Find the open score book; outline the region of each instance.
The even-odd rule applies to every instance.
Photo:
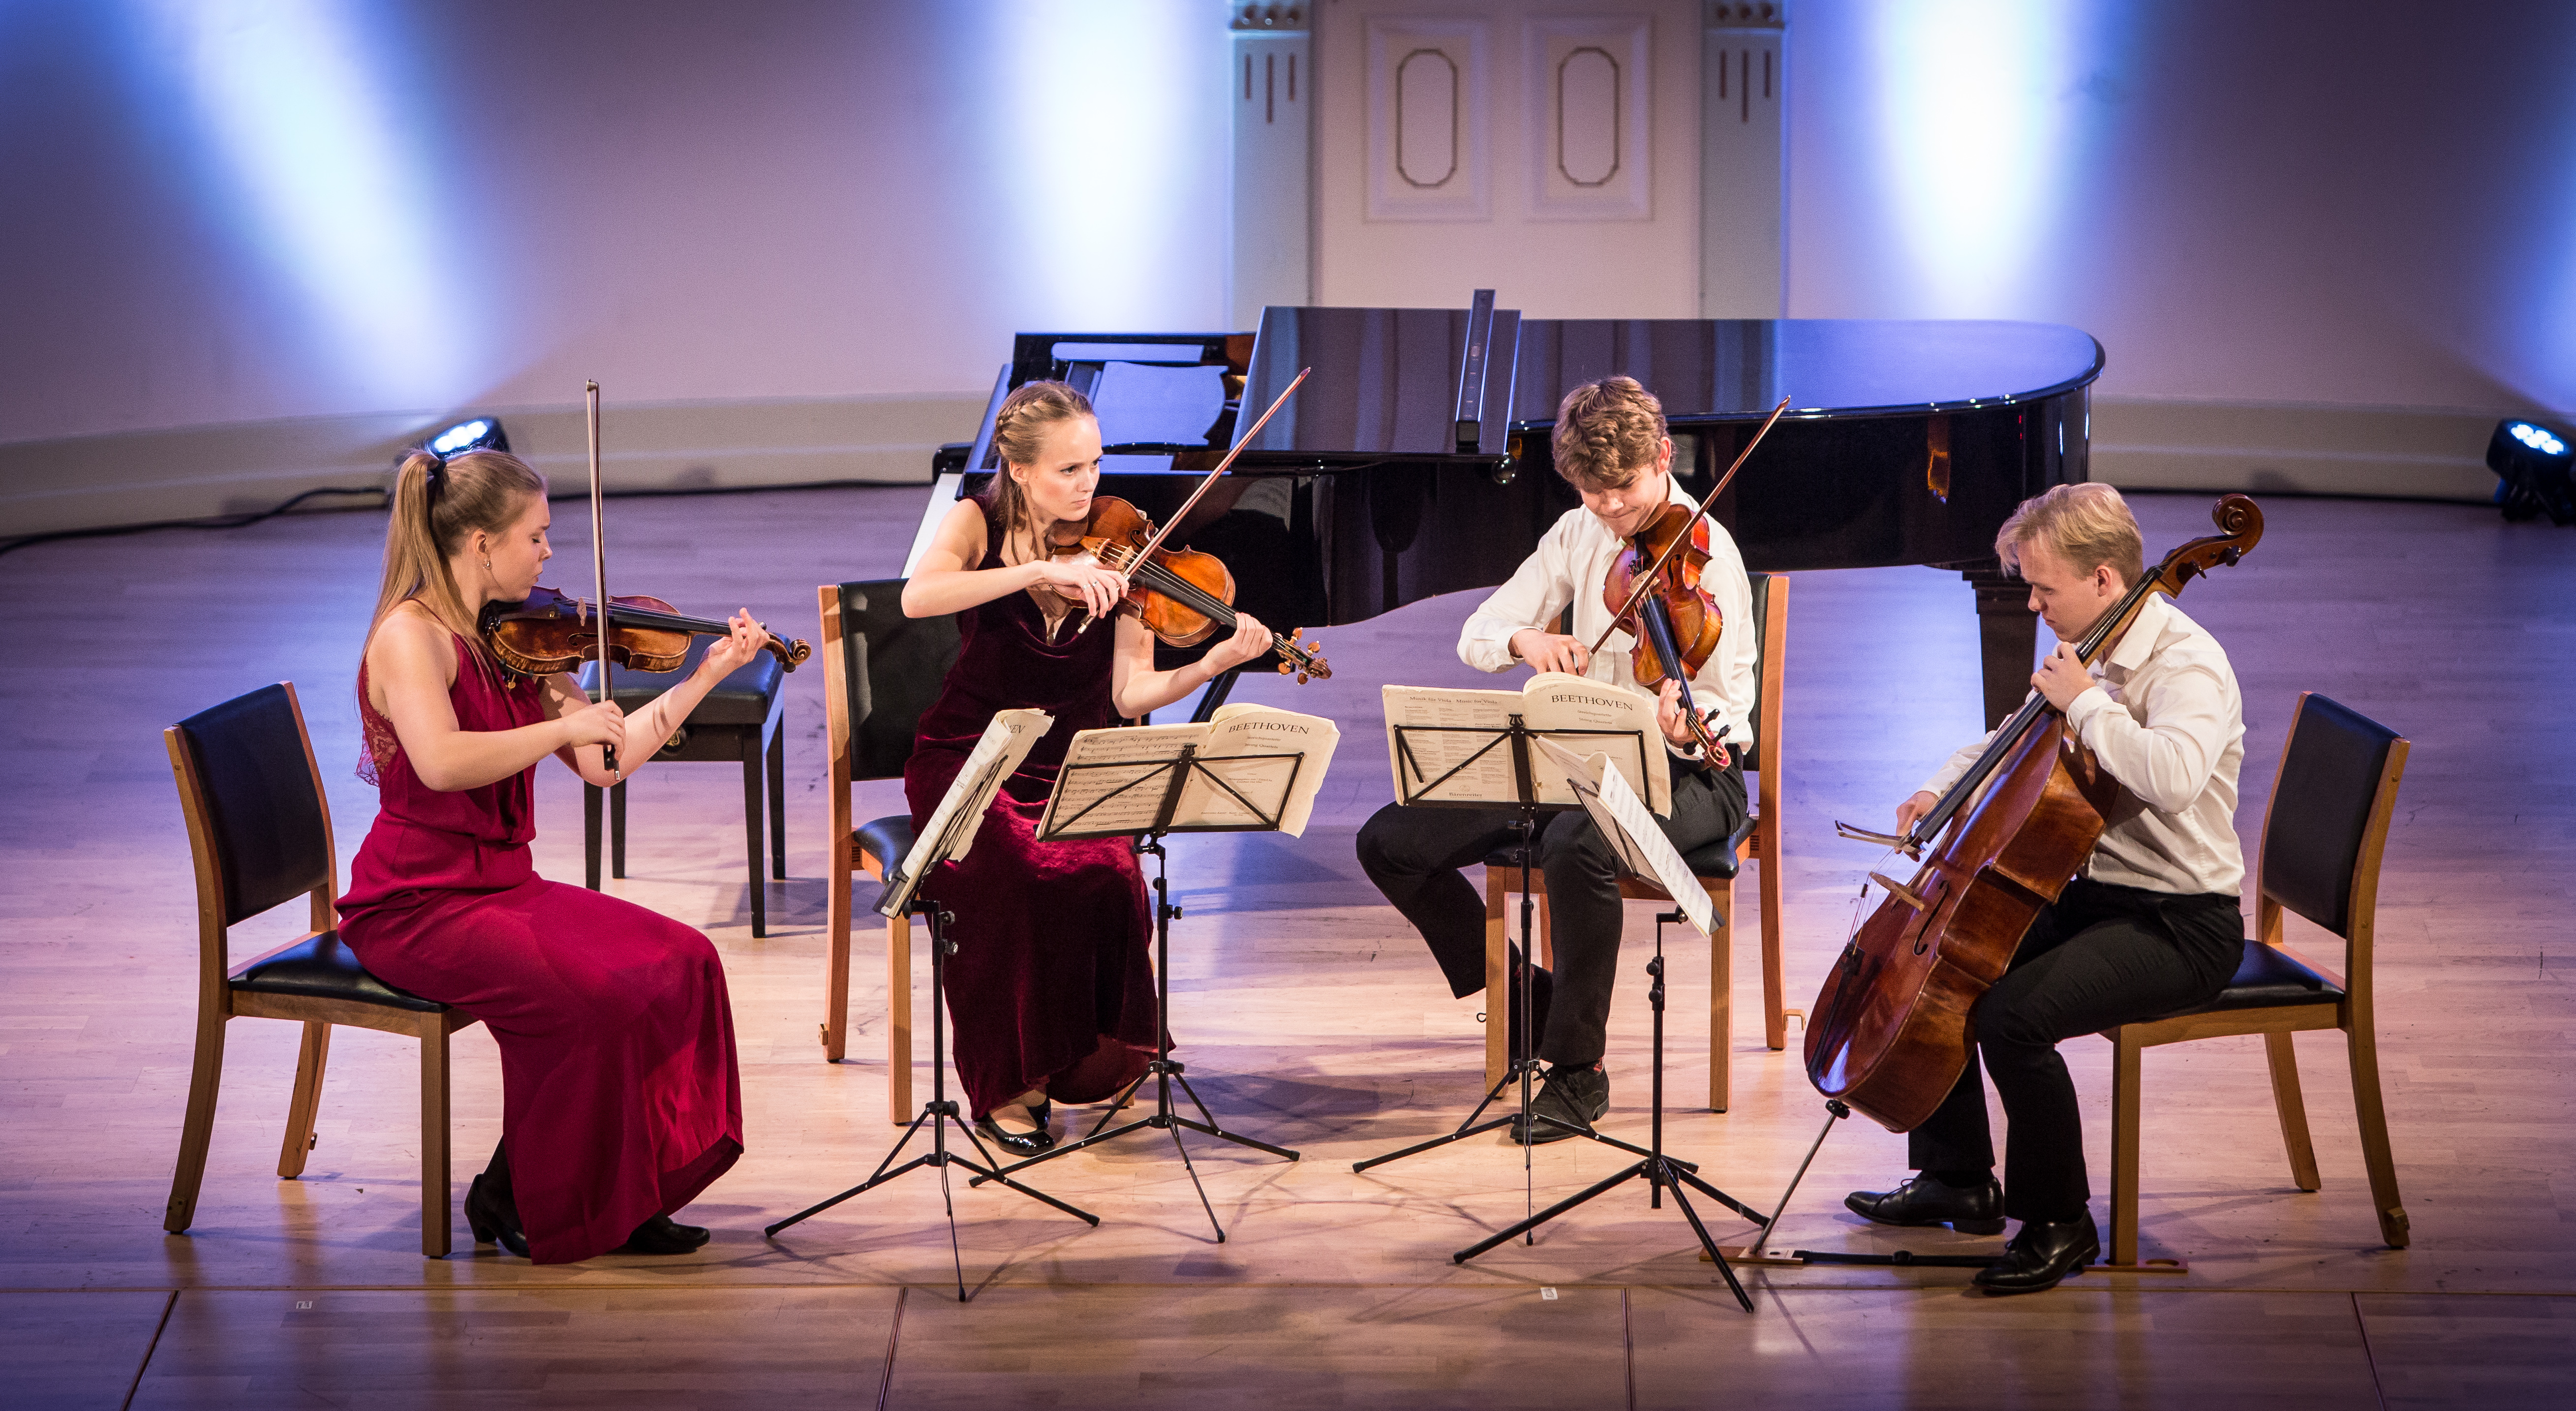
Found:
[[[1386,686],[1381,689],[1398,802],[1485,802],[1507,807],[1519,800],[1510,743],[1493,744],[1493,733],[1507,729],[1514,713],[1529,730],[1544,733],[1578,755],[1608,754],[1613,768],[1656,815],[1670,815],[1670,762],[1657,721],[1657,698],[1634,689],[1568,673],[1538,673],[1519,691]],[[1532,778],[1540,804],[1574,805],[1579,801],[1561,770],[1534,762]]]
[[[1040,838],[1115,835],[1147,831],[1157,824],[1170,779],[1169,764],[1186,745],[1198,748],[1166,826],[1200,831],[1268,828],[1268,810],[1276,808],[1278,831],[1301,836],[1340,736],[1330,719],[1254,704],[1219,706],[1208,723],[1102,728],[1078,732],[1069,743],[1059,783],[1037,833]]]

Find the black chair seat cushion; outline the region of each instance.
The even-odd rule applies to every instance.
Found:
[[[389,1008],[424,1013],[441,1012],[448,1006],[389,986],[366,971],[333,930],[319,935],[261,960],[231,980],[235,989],[264,993],[347,1000]]]
[[[783,681],[784,669],[775,656],[765,651],[721,680],[691,713],[686,724],[758,726],[766,723]],[[681,667],[669,672],[613,671],[614,699],[631,714],[695,671],[714,639],[702,636],[694,640]],[[579,678],[584,692],[596,695],[596,663],[584,665]]]
[[[915,840],[912,821],[909,814],[883,817],[870,821],[856,830],[856,839],[867,855],[877,860],[880,872],[891,872],[909,853]]]
[[[2192,1014],[2335,1003],[2345,999],[2345,991],[2278,948],[2247,939],[2239,966],[2226,988],[2212,1001],[2181,1013]]]
[[[1694,876],[1705,880],[1732,881],[1740,870],[1739,850],[1744,840],[1751,835],[1752,826],[1750,820],[1733,838],[1708,843],[1684,853],[1683,860]],[[1505,843],[1492,851],[1484,860],[1484,865],[1490,869],[1518,871],[1522,864],[1519,844]]]

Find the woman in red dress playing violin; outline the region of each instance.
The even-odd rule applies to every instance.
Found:
[[[1034,706],[1056,719],[993,801],[967,860],[935,871],[921,889],[955,914],[945,994],[954,1020],[954,1063],[981,1135],[1017,1157],[1050,1150],[1049,1099],[1078,1103],[1108,1100],[1139,1077],[1156,1046],[1148,905],[1139,865],[1124,838],[1040,843],[1034,835],[1072,734],[1141,715],[1182,698],[1220,673],[1271,651],[1271,632],[1248,614],[1199,661],[1167,672],[1153,669],[1153,636],[1127,612],[1107,627],[1078,632],[1083,616],[1111,617],[1126,592],[1126,578],[1083,555],[1056,556],[1085,532],[1099,475],[1102,440],[1088,399],[1065,383],[1036,381],[1013,390],[997,415],[994,440],[1003,465],[987,490],[950,510],[902,593],[907,616],[958,614],[963,646],[936,702],[922,717],[904,783],[916,830],[925,824],[996,711]]]
[[[423,450],[404,460],[394,491],[384,581],[358,677],[367,748],[361,773],[380,786],[380,811],[352,866],[352,891],[339,900],[342,936],[370,972],[391,985],[456,1007],[486,1024],[500,1047],[504,1089],[503,1140],[465,1202],[475,1237],[549,1264],[608,1252],[682,1254],[707,1242],[707,1230],[668,1219],[732,1165],[742,1151],[741,1107],[727,986],[717,953],[701,932],[621,899],[537,878],[530,864],[534,767],[551,754],[594,786],[614,784],[601,747],[610,746],[630,779],[715,684],[758,652],[766,634],[740,613],[690,677],[632,716],[586,699],[573,677],[520,678],[503,670],[475,631],[484,604],[525,599],[550,555],[544,479],[511,454],[476,450],[445,459]]]

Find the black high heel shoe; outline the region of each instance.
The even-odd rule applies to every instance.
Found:
[[[1051,1101],[1042,1101],[1026,1110],[1036,1125],[1035,1130],[1027,1133],[1010,1133],[999,1127],[990,1114],[977,1118],[974,1125],[978,1135],[1010,1155],[1024,1159],[1042,1154],[1054,1148],[1056,1141],[1049,1128],[1051,1116]]]
[[[677,1223],[664,1214],[655,1214],[638,1226],[618,1252],[649,1255],[673,1255],[690,1253],[706,1244],[711,1236],[707,1228]]]
[[[516,1209],[499,1190],[497,1183],[487,1184],[487,1175],[477,1174],[471,1183],[464,1210],[476,1243],[496,1243],[507,1252],[522,1258],[530,1257],[529,1245],[521,1229]]]

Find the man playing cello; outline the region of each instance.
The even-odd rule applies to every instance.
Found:
[[[1990,1294],[2048,1290],[2098,1256],[2076,1093],[2057,1042],[2202,1004],[2223,989],[2241,960],[2243,859],[2234,827],[2243,731],[2240,691],[2224,648],[2164,596],[2154,593],[2088,669],[2072,647],[2143,575],[2141,532],[2121,496],[2110,485],[2062,484],[2020,506],[1998,533],[1998,555],[2030,585],[2030,603],[2059,641],[2032,681],[2120,789],[2094,850],[2056,902],[2037,913],[2005,976],[1973,1005],[1968,1065],[1944,1102],[1909,1134],[1909,1163],[1921,1173],[1886,1192],[1852,1192],[1846,1206],[1871,1220],[1892,1225],[1949,1225],[1965,1233],[2001,1233],[2008,1218],[2022,1222],[2001,1260],[1975,1275]],[[1984,740],[1964,747],[1897,811],[1897,832],[1906,833],[1983,752]],[[2003,1183],[1995,1175],[1979,1056],[2000,1097],[2008,1127]]]

